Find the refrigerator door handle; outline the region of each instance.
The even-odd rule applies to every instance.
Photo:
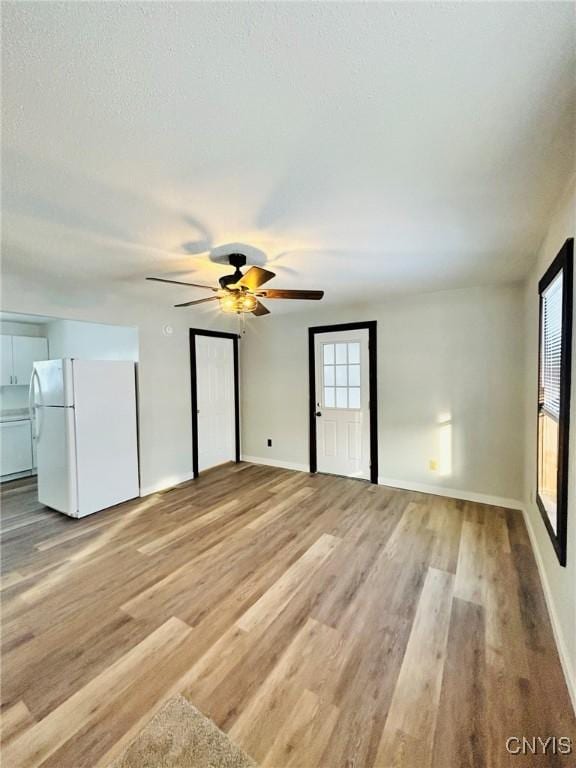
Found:
[[[39,436],[40,436],[39,421],[36,417],[36,413],[37,409],[35,401],[35,389],[34,382],[37,381],[39,394],[41,397],[41,385],[39,375],[34,367],[31,377],[29,387],[29,411],[32,428],[32,436],[34,440],[38,440]]]
[[[33,368],[29,384],[28,401],[28,408],[29,412],[30,420],[33,421],[34,415],[34,404],[33,400],[34,390],[35,368],[34,370]]]

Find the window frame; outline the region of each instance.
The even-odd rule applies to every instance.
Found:
[[[573,282],[573,249],[574,241],[571,237],[565,243],[539,282],[538,287],[538,320],[538,353],[536,447],[536,501],[561,566],[566,566],[567,556],[567,526],[568,504],[570,408],[572,352]],[[554,531],[539,491],[540,441],[540,392],[542,355],[543,294],[561,271],[562,273],[562,315],[560,381],[560,402],[558,426],[557,515],[556,531]]]

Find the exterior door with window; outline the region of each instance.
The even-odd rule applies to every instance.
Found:
[[[317,449],[317,471],[362,479],[370,479],[369,369],[368,329],[361,330],[320,333],[315,336],[316,415]]]

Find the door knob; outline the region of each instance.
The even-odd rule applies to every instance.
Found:
[[[320,411],[318,411],[315,413],[315,417],[316,416],[318,417],[322,415]]]

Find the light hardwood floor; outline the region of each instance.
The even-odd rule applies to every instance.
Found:
[[[89,768],[110,763],[168,696],[181,692],[263,766],[314,768],[390,766],[453,768],[460,766],[575,766],[576,756],[509,756],[504,745],[508,736],[576,736],[576,727],[552,635],[539,578],[520,512],[372,486],[359,481],[242,464],[210,470],[200,480],[76,521],[38,506],[29,480],[3,488],[2,633],[3,669],[3,765],[12,768]]]

